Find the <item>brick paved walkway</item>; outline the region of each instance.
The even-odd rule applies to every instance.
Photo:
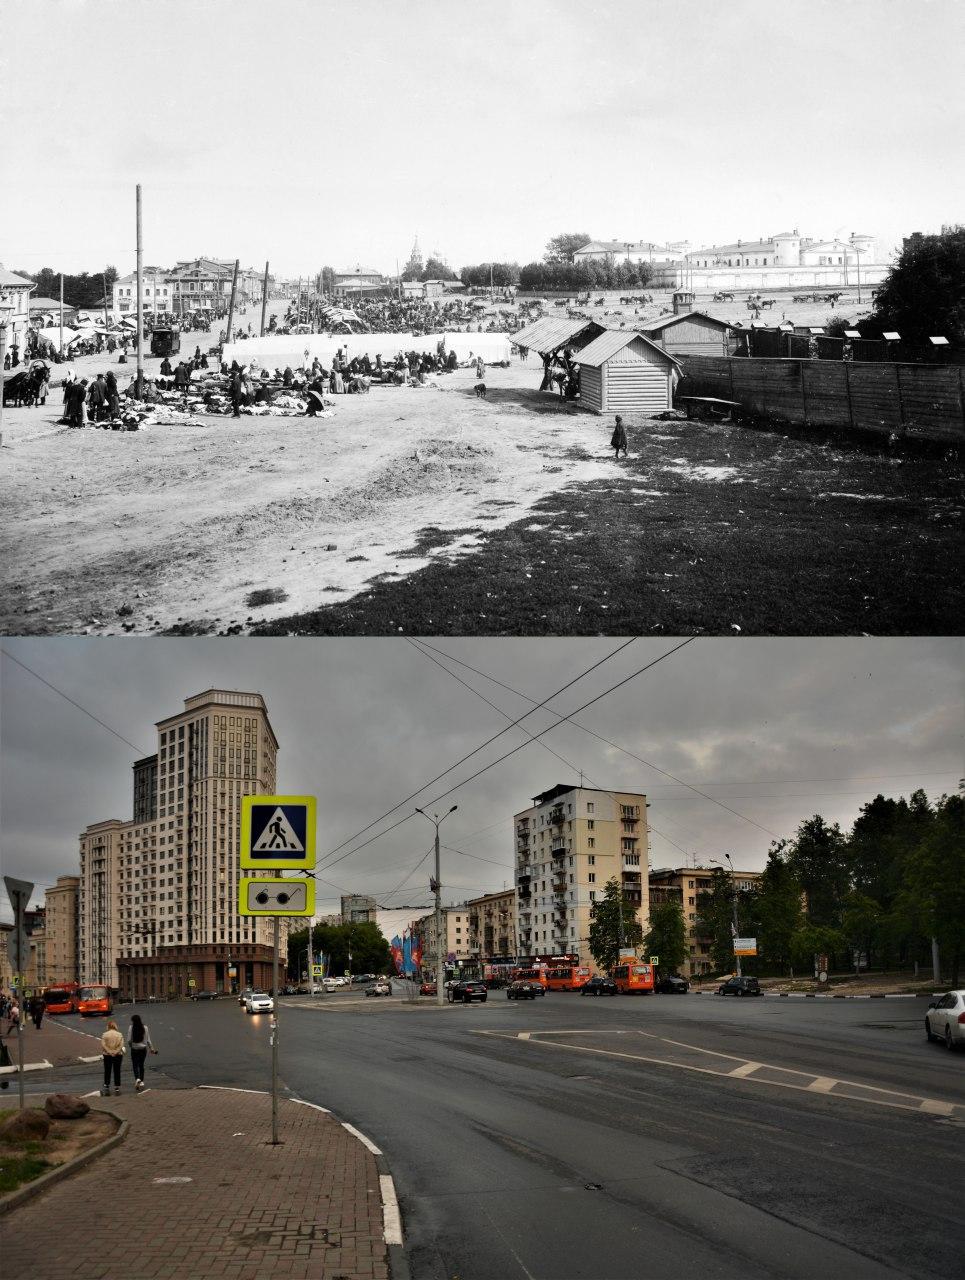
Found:
[[[82,1057],[92,1057],[101,1053],[100,1036],[106,1027],[106,1019],[80,1019],[77,1015],[64,1019],[65,1025],[56,1019],[45,1017],[39,1032],[29,1018],[23,1031],[24,1063],[32,1063],[46,1060],[55,1066],[74,1065]],[[4,1040],[13,1064],[17,1062],[17,1033],[6,1034],[4,1021]]]
[[[379,1175],[374,1155],[329,1115],[284,1099],[279,1102],[279,1146],[271,1147],[271,1102],[267,1095],[193,1088],[89,1100],[132,1121],[124,1142],[0,1220],[4,1280],[263,1280],[280,1275],[292,1280],[389,1280],[388,1256],[384,1240]],[[191,1179],[185,1182],[158,1182],[163,1178]]]

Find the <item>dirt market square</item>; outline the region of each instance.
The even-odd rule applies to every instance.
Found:
[[[629,458],[615,460],[609,442],[613,417],[593,415],[539,391],[537,358],[486,371],[487,396],[476,396],[474,371],[462,368],[426,387],[375,386],[368,396],[337,396],[330,417],[236,418],[199,414],[188,423],[156,423],[131,432],[62,426],[58,367],[46,406],[5,409],[1,458],[0,605],[3,633],[36,635],[441,634],[948,634],[958,629],[963,611],[961,580],[962,464],[956,453],[894,451],[886,442],[845,440],[770,423],[755,427],[687,420],[682,413],[628,416]],[[73,362],[81,377],[115,366],[102,355]],[[161,361],[146,359],[144,373],[153,378]]]

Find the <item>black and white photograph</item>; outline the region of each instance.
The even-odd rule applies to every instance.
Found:
[[[961,1132],[965,1122],[965,453],[965,12],[959,0],[598,0],[0,0],[0,1229],[4,1280],[918,1280],[962,1269]]]

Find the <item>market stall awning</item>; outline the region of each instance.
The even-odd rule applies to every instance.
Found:
[[[606,330],[603,326],[594,321],[583,318],[566,318],[547,316],[518,331],[511,338],[515,345],[535,351],[541,355],[550,354],[567,345],[577,348],[583,347]]]

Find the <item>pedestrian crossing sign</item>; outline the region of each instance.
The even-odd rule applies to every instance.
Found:
[[[241,797],[240,867],[247,869],[315,869],[316,800],[314,796],[295,796],[254,795]]]

